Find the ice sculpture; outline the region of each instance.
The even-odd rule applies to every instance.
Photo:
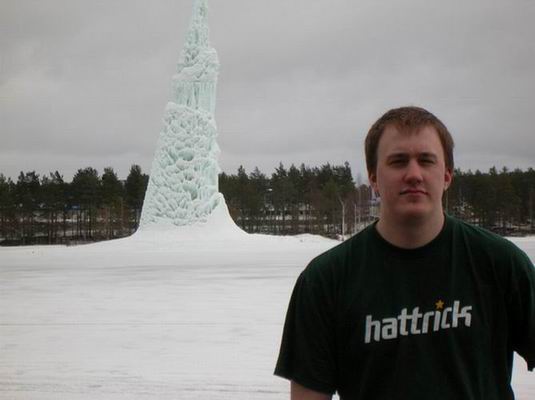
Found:
[[[217,161],[219,150],[216,140],[217,133],[214,116],[216,88],[219,68],[218,56],[214,48],[210,46],[207,19],[207,0],[194,0],[192,17],[186,39],[185,46],[180,56],[176,73],[172,79],[172,97],[165,108],[164,125],[159,137],[140,220],[140,230],[149,227],[166,225],[183,226],[206,222],[214,211],[219,208],[224,208],[223,214],[229,214],[223,197],[218,191],[218,175],[219,169]]]

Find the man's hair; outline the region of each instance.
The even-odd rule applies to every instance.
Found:
[[[454,167],[453,151],[454,143],[452,136],[444,124],[434,115],[430,112],[420,107],[408,106],[389,110],[373,124],[368,133],[365,140],[365,154],[368,173],[375,173],[377,165],[377,155],[379,142],[387,126],[393,126],[403,133],[409,134],[416,132],[425,127],[430,126],[434,128],[437,132],[443,149],[446,167],[452,171]]]

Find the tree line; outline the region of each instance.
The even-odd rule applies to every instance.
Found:
[[[239,167],[236,175],[220,174],[220,191],[225,195],[232,217],[245,231],[255,233],[288,234],[310,233],[334,237],[343,233],[348,234],[369,223],[374,217],[376,202],[368,185],[354,182],[349,162],[342,165],[334,165],[326,164],[319,167],[309,167],[302,164],[298,167],[292,164],[288,169],[281,163],[269,177],[256,168],[249,175],[243,167]]]
[[[0,174],[0,244],[36,244],[81,243],[127,236],[134,232],[138,223],[148,179],[138,165],[133,165],[125,181],[120,181],[112,167],[105,168],[101,176],[95,168],[89,167],[77,170],[71,182],[66,182],[58,171],[41,176],[34,171],[20,173],[16,182]]]
[[[446,194],[444,201],[447,209],[451,214],[472,223],[483,227],[503,235],[522,235],[535,233],[535,171],[532,167],[525,171],[518,169],[510,170],[504,166],[499,172],[494,166],[486,174],[478,170],[465,172],[455,169],[453,184]]]
[[[78,169],[71,182],[66,182],[58,171],[41,176],[34,171],[20,173],[16,182],[0,174],[0,244],[63,244],[90,242],[128,236],[137,229],[148,178],[138,165],[132,165],[126,180],[120,180],[112,167],[105,168],[101,176],[93,167]],[[285,234],[311,233],[332,237],[346,236],[358,231],[377,217],[379,202],[369,185],[354,180],[348,162],[342,165],[327,164],[317,167],[303,165],[286,167],[281,163],[270,176],[256,168],[249,173],[241,166],[235,174],[220,173],[219,188],[225,197],[231,216],[242,229],[252,233]],[[443,198],[448,213],[501,234],[524,234],[535,233],[535,170],[530,167],[527,171],[490,168],[489,172],[456,170],[452,185]]]

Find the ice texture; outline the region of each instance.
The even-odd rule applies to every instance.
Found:
[[[216,141],[217,131],[214,117],[216,88],[219,66],[216,50],[210,46],[207,19],[208,8],[206,0],[194,0],[192,17],[186,38],[186,42],[177,65],[177,72],[172,79],[172,97],[165,109],[162,130],[160,134],[151,170],[140,221],[140,229],[167,226],[185,226],[208,222],[211,213],[218,207],[224,208],[223,214],[227,215],[226,222],[234,225],[229,215],[223,196],[218,190],[218,178],[219,168],[217,160],[219,149]]]

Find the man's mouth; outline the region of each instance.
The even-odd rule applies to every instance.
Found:
[[[425,190],[421,189],[405,189],[400,192],[401,195],[409,194],[409,195],[413,194],[412,195],[420,194],[427,195],[427,193]]]

